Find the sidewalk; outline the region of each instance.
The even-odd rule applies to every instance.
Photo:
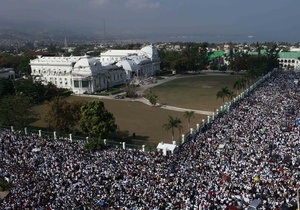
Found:
[[[199,110],[189,109],[185,108],[177,107],[166,105],[160,104],[156,104],[155,107],[163,109],[171,110],[181,112],[190,111],[194,111],[194,113],[204,115],[212,115],[213,113],[214,112]],[[153,106],[147,99],[143,97],[144,98],[138,98],[134,100],[137,101],[138,101],[150,106]]]

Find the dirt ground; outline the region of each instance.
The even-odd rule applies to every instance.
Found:
[[[133,100],[127,101],[121,99],[117,100],[105,99],[96,99],[103,101],[107,110],[113,114],[116,120],[116,124],[118,125],[118,130],[128,137],[132,137],[133,133],[135,133],[136,137],[132,142],[138,144],[143,144],[153,146],[162,141],[167,143],[171,143],[171,130],[167,131],[163,129],[163,124],[167,123],[168,116],[177,117],[181,119],[183,128],[180,131],[175,129],[175,140],[181,139],[181,134],[188,133],[188,125],[187,121],[183,116],[183,112],[162,109],[157,107],[150,106]],[[165,83],[162,83],[156,86],[150,87],[153,92],[158,95],[158,102],[164,104],[186,108],[209,111],[215,111],[222,103],[221,99],[216,100],[216,93],[220,90],[222,86],[228,86],[232,91],[232,86],[237,77],[238,76],[227,76],[223,75],[219,76],[208,76],[204,76],[175,79]],[[41,119],[32,124],[33,126],[44,127],[48,125],[43,121],[43,117],[47,109],[47,105],[42,105],[34,108],[39,112]],[[195,114],[195,118],[192,118],[190,125],[195,128],[197,123],[201,125],[202,119],[207,119],[206,115]],[[72,96],[67,99],[72,101],[77,100],[94,100],[95,98]]]

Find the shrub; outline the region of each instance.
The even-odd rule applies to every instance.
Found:
[[[2,178],[0,178],[0,191],[6,191],[10,189],[10,185],[7,181]]]

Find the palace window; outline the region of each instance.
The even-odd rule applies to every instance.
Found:
[[[74,87],[77,88],[79,87],[79,81],[78,80],[74,80]]]
[[[88,81],[82,81],[82,87],[88,87],[89,83]]]

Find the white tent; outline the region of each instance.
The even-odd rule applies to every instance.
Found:
[[[169,151],[173,154],[176,150],[178,148],[176,144],[167,144],[162,142],[158,144],[157,149],[158,151],[162,151],[164,156],[166,156],[168,151]]]

